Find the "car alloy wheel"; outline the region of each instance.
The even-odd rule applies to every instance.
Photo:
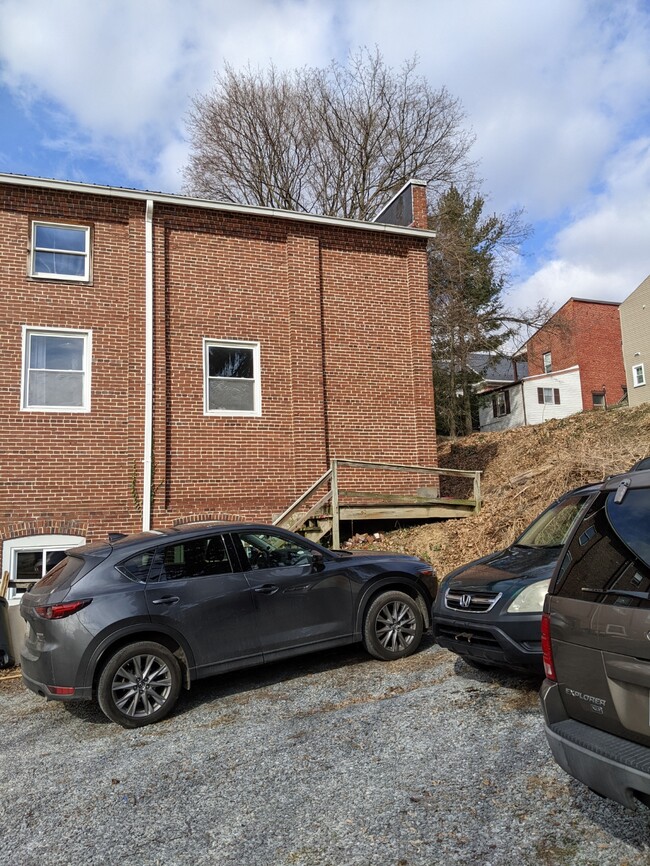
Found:
[[[147,725],[160,720],[170,712],[177,700],[181,683],[181,675],[178,660],[166,647],[150,642],[142,642],[125,647],[110,658],[101,675],[98,687],[98,701],[103,712],[112,720],[125,727],[133,728]]]
[[[388,660],[404,657],[414,652],[419,646],[423,630],[423,618],[416,601],[406,594],[398,591],[392,591],[381,594],[373,601],[367,613],[364,625],[364,643],[368,652],[377,658]]]

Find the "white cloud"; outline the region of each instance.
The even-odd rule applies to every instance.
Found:
[[[650,273],[650,257],[648,243],[650,236],[650,137],[635,140],[621,150],[612,161],[606,172],[603,191],[572,215],[566,227],[557,233],[548,261],[535,273],[512,290],[511,298],[516,306],[527,306],[545,297],[558,306],[571,296],[621,301]]]
[[[646,253],[650,210],[650,172],[648,168],[648,107],[650,100],[650,11],[646,0],[618,0],[614,8],[605,0],[462,0],[266,0],[56,0],[0,0],[0,83],[41,121],[42,148],[49,152],[47,176],[76,177],[83,160],[104,161],[104,175],[110,176],[113,168],[135,186],[174,191],[182,186],[180,170],[187,158],[183,119],[192,95],[208,90],[225,59],[236,67],[249,63],[265,67],[271,59],[280,68],[325,64],[362,45],[378,47],[393,66],[418,53],[421,71],[435,87],[443,85],[462,100],[477,138],[475,149],[490,207],[502,212],[521,204],[529,220],[543,224],[551,240],[513,291],[512,298],[549,298],[559,304],[571,294],[607,298],[625,297],[650,270]]]

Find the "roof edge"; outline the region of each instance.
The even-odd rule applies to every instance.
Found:
[[[35,177],[0,172],[0,184],[64,191],[142,201],[150,200],[160,204],[170,204],[262,217],[267,217],[343,228],[409,236],[427,240],[435,236],[435,232],[421,229],[310,214],[258,206],[244,205],[172,194],[85,183]]]

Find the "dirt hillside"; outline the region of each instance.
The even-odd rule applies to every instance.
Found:
[[[626,470],[639,459],[650,455],[650,403],[640,407],[585,412],[562,420],[552,420],[540,425],[493,433],[478,433],[468,437],[439,442],[439,466],[448,468],[481,470],[483,507],[479,515],[468,518],[431,523],[387,533],[379,538],[365,540],[364,546],[418,554],[434,564],[440,578],[457,566],[510,544],[543,508],[566,490]],[[471,495],[451,486],[449,481],[443,480],[443,496]],[[350,546],[360,547],[355,538]]]

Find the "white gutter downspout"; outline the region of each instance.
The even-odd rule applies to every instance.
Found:
[[[145,532],[150,530],[151,526],[152,455],[153,431],[153,217],[154,203],[152,199],[147,199],[145,215],[145,393],[143,480],[142,507],[142,528]]]

